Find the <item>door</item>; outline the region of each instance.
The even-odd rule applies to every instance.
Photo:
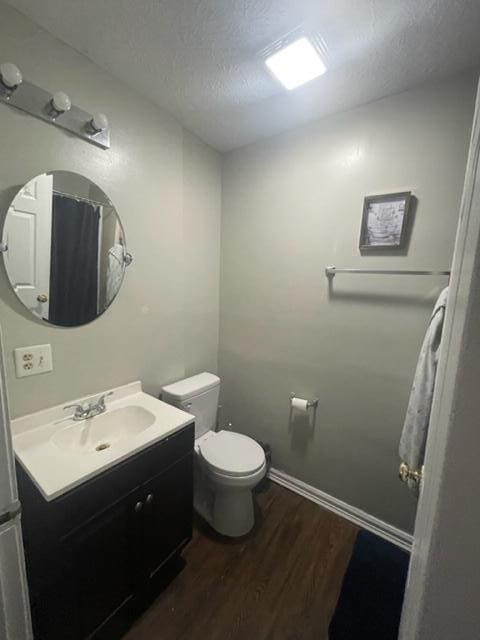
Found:
[[[52,196],[53,180],[52,175],[43,174],[30,181],[15,198],[9,209],[3,232],[3,243],[8,246],[4,254],[5,266],[10,280],[17,294],[28,308],[40,317],[48,319],[50,271],[51,234],[52,218]]]
[[[19,509],[15,476],[13,451],[11,439],[4,373],[2,339],[0,330],[0,639],[5,640],[28,640],[32,639],[28,596],[20,522],[20,515],[15,515]]]
[[[191,539],[192,533],[193,509],[193,454],[189,454],[176,463],[164,472],[143,486],[143,492],[145,508],[145,526],[146,534],[145,557],[145,569],[147,581],[153,579],[165,562],[177,552]]]
[[[480,343],[479,339],[480,305],[480,88],[479,84],[453,261],[448,304],[442,338],[442,345],[431,415],[425,462],[424,481],[417,512],[411,561],[402,617],[399,640],[423,640],[427,638],[465,640],[480,638],[480,616],[478,604],[480,591],[480,568],[479,557],[480,521],[478,504],[480,433],[479,425],[480,403],[478,384],[480,377]]]
[[[18,506],[18,501],[14,459],[13,448],[10,431],[9,415],[5,379],[5,371],[3,353],[3,343],[1,329],[0,330],[0,522],[6,519],[6,514]]]
[[[28,605],[27,589],[20,522],[20,516],[16,517],[0,526],[0,639],[5,640],[28,640],[32,639],[30,624],[30,617]]]
[[[64,630],[57,636],[63,640],[89,637],[93,634],[98,638],[119,638],[129,625],[138,605],[136,595],[139,591],[142,578],[141,563],[141,552],[143,548],[144,526],[140,495],[135,492],[107,509],[61,541],[66,554],[64,569],[63,590],[69,595],[65,598],[66,608],[58,617],[59,625]],[[57,608],[58,615],[58,599],[50,599]]]

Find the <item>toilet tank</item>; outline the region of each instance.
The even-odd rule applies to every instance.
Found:
[[[208,431],[214,429],[216,425],[220,386],[220,378],[212,373],[204,372],[168,385],[162,388],[161,396],[162,400],[188,412],[195,416],[195,438],[198,438]]]

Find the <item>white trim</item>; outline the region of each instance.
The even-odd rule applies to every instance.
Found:
[[[269,473],[270,479],[275,482],[330,511],[352,522],[358,526],[371,532],[405,550],[410,552],[413,541],[413,536],[363,511],[340,500],[273,467]]]

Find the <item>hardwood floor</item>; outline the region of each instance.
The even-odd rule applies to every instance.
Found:
[[[240,541],[222,539],[200,524],[184,554],[187,565],[123,639],[132,640],[324,640],[339,593],[342,579],[350,558],[357,531],[354,525],[287,490],[272,483],[268,491],[257,496],[257,526],[250,536]]]

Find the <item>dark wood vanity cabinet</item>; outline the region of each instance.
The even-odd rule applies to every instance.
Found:
[[[193,493],[193,458],[194,426],[190,425],[181,431],[97,476],[52,502],[45,501],[22,468],[18,465],[19,488],[23,507],[23,526],[35,640],[103,640],[118,639],[158,593],[171,575],[173,566],[192,533]]]

